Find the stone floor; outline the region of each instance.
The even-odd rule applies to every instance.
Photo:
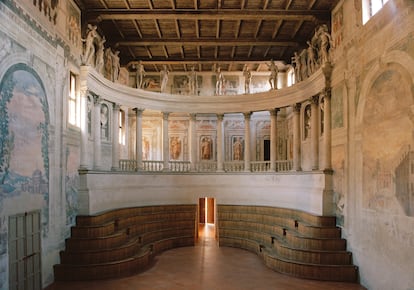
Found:
[[[155,257],[155,261],[152,267],[146,271],[132,277],[113,280],[78,282],[56,282],[45,289],[50,290],[135,290],[139,289],[152,290],[158,289],[169,290],[233,290],[241,290],[245,289],[264,290],[274,289],[281,290],[317,290],[330,289],[341,290],[346,290],[366,289],[360,285],[349,283],[325,282],[300,279],[278,273],[267,268],[258,256],[250,252],[240,249],[225,247],[219,247],[214,237],[214,225],[208,225],[200,228],[200,235],[199,240],[195,247],[186,247],[169,250]]]

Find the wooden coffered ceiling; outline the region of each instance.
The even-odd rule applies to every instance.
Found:
[[[167,65],[170,71],[189,71],[194,66],[197,71],[213,71],[218,65],[224,71],[241,71],[245,66],[254,71],[267,70],[267,64],[272,58],[280,66],[290,62],[294,52],[306,47],[306,41],[312,38],[317,25],[330,22],[331,11],[340,0],[141,0],[76,0],[82,11],[84,28],[86,23],[97,24],[99,32],[107,38],[106,45],[119,50],[122,64],[133,70],[135,62],[141,60],[147,72],[161,70],[163,65]]]

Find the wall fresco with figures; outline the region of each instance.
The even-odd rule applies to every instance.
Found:
[[[364,156],[363,165],[363,171],[364,181],[363,190],[364,194],[363,201],[363,205],[365,208],[396,213],[401,213],[402,208],[397,198],[395,188],[396,170],[407,151],[408,146],[413,143],[413,124],[410,118],[413,101],[413,97],[411,93],[411,86],[399,71],[391,70],[386,70],[380,74],[373,84],[370,90],[366,101],[364,114],[363,145],[363,152]],[[400,130],[394,130],[397,125]],[[409,179],[405,181],[409,184]]]

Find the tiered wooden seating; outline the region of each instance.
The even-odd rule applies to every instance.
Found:
[[[241,248],[254,252],[264,259],[266,265],[276,271],[302,278],[332,281],[357,282],[358,278],[358,268],[352,264],[352,254],[346,250],[346,240],[341,238],[341,230],[335,224],[335,217],[317,216],[296,210],[262,206],[218,205],[217,211],[218,215],[219,242],[220,246],[229,246]]]
[[[71,228],[71,237],[66,240],[66,249],[60,253],[61,263],[54,266],[55,280],[89,280],[115,278],[132,275],[146,269],[150,264],[154,255],[171,248],[194,245],[196,232],[196,205],[165,205],[118,209],[92,216],[78,216],[76,220],[76,226]]]

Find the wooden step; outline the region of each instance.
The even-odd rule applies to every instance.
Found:
[[[116,222],[112,221],[111,222],[107,222],[103,224],[98,225],[86,226],[77,226],[71,227],[71,237],[75,238],[79,237],[80,238],[90,238],[107,236],[113,234],[115,231],[115,223]]]
[[[350,265],[352,262],[352,254],[347,251],[324,251],[318,250],[300,249],[289,247],[285,245],[279,241],[274,241],[273,248],[275,253],[281,258],[298,262],[305,263],[316,264],[339,265]]]
[[[346,251],[346,239],[330,238],[317,238],[301,236],[291,231],[286,231],[286,236],[285,234],[287,244],[291,247],[295,248],[304,249],[315,250]]]
[[[82,265],[84,264],[59,264],[54,266],[55,281],[65,281],[88,280],[106,279],[124,277],[138,273],[144,270],[149,266],[151,259],[151,249],[148,247],[132,257],[122,260],[113,262]]]
[[[358,267],[351,265],[333,265],[321,264],[301,263],[281,258],[264,249],[262,251],[266,266],[276,271],[286,274],[301,278],[328,281],[332,281],[351,282],[356,283],[358,280]]]
[[[99,249],[106,249],[118,247],[127,242],[128,236],[126,232],[118,232],[107,236],[91,238],[92,237],[84,238],[70,238],[66,240],[66,249],[71,252],[76,251],[88,250]]]
[[[115,248],[99,249],[76,251],[71,251],[67,250],[60,252],[61,264],[95,264],[111,262],[116,261],[123,260],[127,258],[132,257],[140,251],[141,245],[137,237],[124,244],[120,246]]]

